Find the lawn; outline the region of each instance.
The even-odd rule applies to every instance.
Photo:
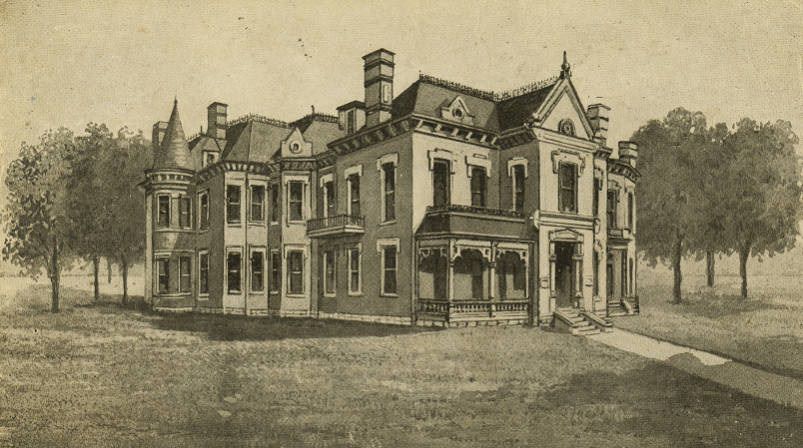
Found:
[[[803,281],[799,275],[758,275],[748,277],[750,297],[745,300],[739,296],[740,278],[731,274],[718,275],[714,289],[705,287],[705,277],[695,274],[702,270],[687,269],[683,279],[685,303],[678,305],[671,303],[671,273],[666,269],[645,269],[640,270],[638,286],[642,315],[615,318],[614,322],[617,327],[681,344],[721,354],[770,371],[803,379]]]
[[[669,367],[577,337],[524,327],[473,328],[444,331],[303,319],[251,319],[219,316],[155,315],[106,303],[91,306],[87,293],[66,287],[62,314],[46,313],[47,286],[0,289],[0,405],[0,446],[208,446],[429,447],[544,446],[555,447],[802,446],[802,411],[748,396]]]

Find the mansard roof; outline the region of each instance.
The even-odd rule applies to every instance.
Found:
[[[415,82],[393,100],[392,114],[397,118],[413,113],[435,117],[440,117],[441,108],[459,96],[474,116],[474,126],[497,132],[523,125],[543,104],[560,79],[556,77],[507,92],[500,93],[473,88],[465,85],[421,74]]]
[[[154,169],[182,169],[193,170],[193,165],[190,154],[190,150],[186,140],[179,114],[177,104],[177,100],[174,100],[173,108],[164,137],[161,142],[159,150],[154,156]]]

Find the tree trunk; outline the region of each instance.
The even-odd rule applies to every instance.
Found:
[[[51,283],[51,313],[57,313],[60,311],[59,297],[60,277],[60,272],[58,256],[58,250],[54,249],[50,257],[48,269],[48,273]]]
[[[92,259],[93,266],[94,288],[94,300],[96,303],[99,302],[100,295],[99,292],[99,257],[95,256]]]
[[[107,262],[107,283],[110,284],[112,280],[112,265],[111,261],[107,256],[106,260]]]
[[[739,264],[741,280],[741,298],[747,298],[747,261],[749,257],[750,251],[750,247],[742,247],[739,251]]]
[[[122,272],[123,292],[122,301],[122,305],[126,306],[128,303],[128,289],[127,285],[128,273],[128,266],[127,259],[124,257],[121,258],[122,264],[121,268]]]
[[[706,251],[706,267],[707,287],[714,287],[715,281],[715,255],[713,251]]]
[[[676,305],[682,303],[681,287],[682,281],[681,263],[682,257],[682,240],[678,237],[676,240],[672,256],[672,265],[674,281],[673,284],[673,301]]]

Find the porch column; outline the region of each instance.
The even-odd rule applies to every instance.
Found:
[[[495,292],[496,278],[495,280],[496,272],[497,252],[496,248],[497,244],[493,241],[489,258],[489,286],[488,297],[491,302],[495,296],[494,290]]]
[[[449,240],[448,252],[447,256],[448,264],[447,278],[448,286],[448,291],[447,298],[448,302],[452,302],[454,298],[454,274],[455,256],[454,256],[456,249],[453,240]]]
[[[554,311],[556,308],[556,262],[555,243],[550,241],[549,246],[549,263],[550,285],[549,284],[550,292],[550,311]]]
[[[575,243],[574,248],[575,248],[573,257],[575,276],[575,299],[581,309],[584,309],[583,302],[582,303],[583,291],[582,259],[583,254],[582,247],[582,242],[578,243]]]

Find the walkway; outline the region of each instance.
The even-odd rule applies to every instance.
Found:
[[[773,401],[780,404],[803,409],[803,381],[751,367],[738,362],[703,351],[677,345],[616,328],[613,332],[589,336],[588,338],[612,347],[666,363],[683,371],[738,390],[749,395]]]

